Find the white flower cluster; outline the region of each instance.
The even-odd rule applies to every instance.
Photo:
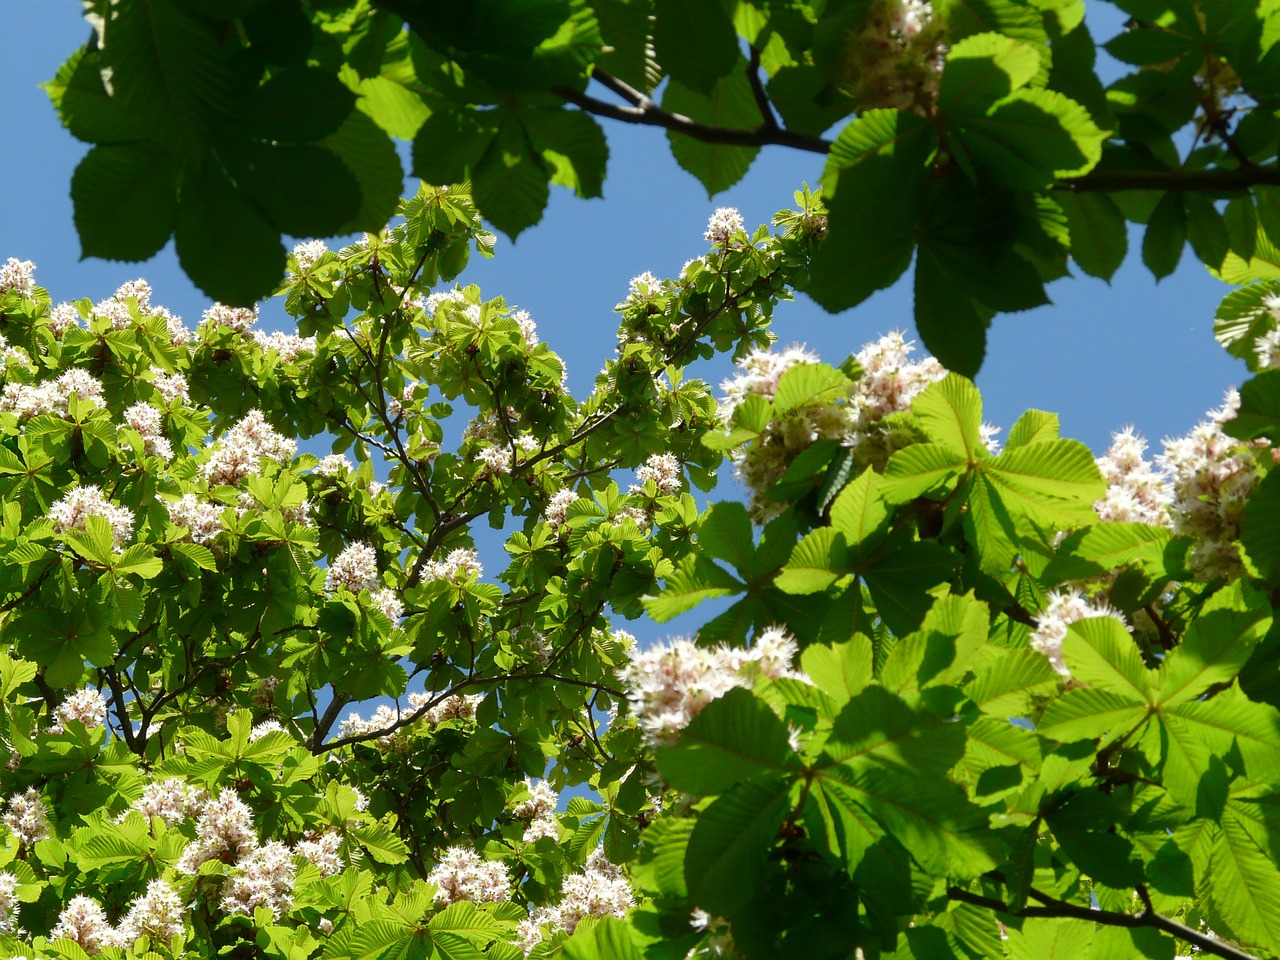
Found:
[[[202,473],[211,485],[234,485],[247,476],[257,472],[263,458],[286,461],[292,458],[296,451],[296,443],[278,432],[268,423],[260,410],[252,409],[222,436],[213,454],[202,468]]]
[[[157,391],[165,402],[171,404],[175,402],[185,403],[189,402],[188,382],[185,376],[179,373],[169,374],[160,367],[152,366],[149,371],[153,376],[153,384]]]
[[[51,939],[65,938],[74,941],[90,956],[98,954],[105,947],[130,948],[139,937],[145,936],[154,941],[164,943],[183,933],[185,928],[183,918],[187,912],[177,892],[164,879],[153,879],[149,883],[145,894],[133,902],[117,927],[110,924],[102,907],[97,901],[82,895],[74,896],[63,909],[50,935]]]
[[[944,42],[942,25],[935,20],[932,4],[924,0],[872,0],[862,30],[849,36],[846,42],[848,57],[845,69],[850,92],[858,102],[860,111],[876,108],[901,109],[924,113],[936,98],[948,48]]]
[[[199,811],[196,824],[196,839],[186,847],[177,865],[178,871],[194,875],[204,862],[216,859],[230,864],[251,854],[258,844],[251,811],[230,788],[224,788],[216,799],[206,801]]]
[[[4,823],[21,844],[28,848],[49,835],[48,811],[38,790],[33,786],[24,791],[11,796],[2,818]]]
[[[6,338],[0,335],[0,369],[6,370],[12,366],[29,368],[32,366],[30,358],[26,351],[19,347],[9,344]]]
[[[544,518],[548,524],[558,527],[566,522],[569,508],[581,498],[575,491],[569,488],[564,488],[552,495],[544,512]]]
[[[131,327],[135,321],[135,310],[139,317],[162,317],[172,341],[175,345],[182,345],[188,342],[190,334],[180,318],[163,307],[151,303],[153,291],[148,281],[140,278],[121,285],[112,296],[95,304],[93,311],[95,316],[109,320],[114,329],[121,330]]]
[[[1164,440],[1164,452],[1156,461],[1170,478],[1173,500],[1171,507],[1173,529],[1176,533],[1193,537],[1197,542],[1189,561],[1193,573],[1200,580],[1238,576],[1243,569],[1238,549],[1233,542],[1239,537],[1240,525],[1248,499],[1261,478],[1250,445],[1228,436],[1221,426],[1234,417],[1239,404],[1239,395],[1232,389],[1220,410],[1213,411],[1184,437]]]
[[[475,851],[465,847],[454,846],[445,850],[439,862],[427,877],[427,881],[436,887],[435,901],[446,904],[465,900],[479,903],[508,901],[511,897],[511,882],[507,866],[502,861],[482,860]]]
[[[34,279],[35,263],[29,260],[20,261],[13,257],[9,257],[0,269],[0,293],[15,291],[26,296],[32,292],[34,285]]]
[[[645,485],[650,481],[654,482],[660,495],[668,496],[678,494],[683,487],[681,463],[672,453],[652,454],[636,472],[637,484],[630,487],[629,493],[643,493]]]
[[[477,453],[476,457],[483,465],[487,474],[499,476],[510,473],[512,462],[512,454],[509,449],[496,445],[491,445],[483,448]]]
[[[168,461],[173,459],[174,451],[170,442],[164,432],[161,412],[148,403],[138,402],[126,409],[123,415],[125,423],[136,431],[143,437],[145,453]]]
[[[16,932],[19,906],[17,895],[17,888],[20,882],[18,876],[7,870],[0,873],[0,933],[12,934]]]
[[[8,411],[23,419],[49,414],[60,417],[66,415],[72,396],[102,406],[103,386],[98,379],[84,370],[74,368],[66,371],[54,380],[38,384],[6,383],[0,397],[0,412]]]
[[[296,244],[292,252],[301,273],[307,273],[323,255],[329,251],[323,240],[311,240]]]
[[[209,800],[204,790],[176,778],[167,778],[149,783],[144,789],[142,795],[131,804],[117,819],[122,822],[130,812],[139,812],[148,822],[153,818],[159,818],[172,827],[188,819],[196,818]]]
[[[55,339],[62,339],[66,332],[71,329],[76,328],[80,325],[81,319],[79,311],[73,304],[63,302],[51,309],[49,317],[49,327]]]
[[[1147,442],[1130,427],[1112,434],[1112,443],[1106,454],[1095,461],[1108,486],[1104,498],[1094,503],[1094,511],[1102,521],[1135,522],[1168,527],[1172,522],[1169,511],[1173,498],[1166,472],[1144,458]]]
[[[177,500],[165,502],[170,519],[176,526],[187,528],[189,539],[198,544],[206,544],[213,540],[224,528],[221,516],[225,509],[224,505],[204,500],[193,493],[187,493]]]
[[[745,227],[744,219],[736,208],[728,207],[716,208],[709,220],[704,236],[707,241],[725,246],[729,246],[737,234],[744,231]]]
[[[563,882],[561,899],[558,905],[538,908],[518,926],[517,938],[527,954],[544,939],[544,928],[560,929],[571,935],[584,917],[601,917],[610,916],[622,919],[635,903],[634,894],[630,884],[619,868],[608,860],[598,847],[588,858],[582,871],[567,875]]]
[[[259,308],[256,304],[251,308],[243,308],[231,307],[217,302],[202,313],[202,321],[215,326],[225,326],[239,333],[245,333],[256,324],[259,318]]]
[[[342,839],[340,835],[331,830],[319,835],[312,834],[295,844],[294,852],[315,866],[323,877],[334,876],[346,866],[340,854]],[[357,803],[357,810],[362,809]]]
[[[317,347],[315,336],[303,337],[281,331],[275,331],[268,334],[255,329],[252,334],[254,342],[265,352],[274,351],[285,361],[292,361],[302,355],[314,355]]]
[[[790,668],[798,649],[796,641],[781,628],[774,626],[761,631],[750,649],[725,646],[701,647],[688,640],[678,639],[641,650],[633,649],[629,663],[618,672],[628,686],[641,728],[653,743],[672,743],[695,716],[709,703],[735,687],[751,687],[756,676],[806,678]]]
[[[629,300],[644,300],[661,291],[661,282],[649,271],[645,271],[629,280]]]
[[[1047,657],[1054,670],[1064,678],[1070,678],[1070,672],[1063,659],[1062,645],[1070,625],[1083,619],[1097,617],[1111,617],[1128,629],[1129,626],[1122,613],[1101,600],[1095,599],[1091,600],[1077,589],[1060,590],[1047,593],[1044,610],[1036,618],[1036,628],[1029,637],[1031,648]]]
[[[882,420],[890,414],[909,410],[912,402],[930,385],[945,378],[947,371],[934,357],[926,356],[917,362],[909,359],[915,348],[914,342],[906,340],[901,332],[895,331],[865,345],[855,357],[863,372],[856,382],[851,402],[853,408],[851,444],[858,465],[872,465],[882,469],[891,454],[905,444],[904,440],[896,434],[883,428]],[[996,428],[985,425],[984,440],[993,440]]]
[[[512,809],[515,817],[528,821],[521,840],[526,843],[531,843],[543,837],[559,840],[559,822],[555,815],[559,802],[559,794],[545,781],[532,781],[525,776],[524,785],[529,797],[515,804]]]
[[[272,841],[254,848],[247,856],[242,856],[237,863],[238,872],[224,884],[221,907],[229,915],[253,915],[255,908],[262,907],[269,909],[274,917],[278,918],[292,908],[292,892],[296,874],[293,851],[279,841]]]
[[[423,710],[434,699],[430,693],[410,693],[407,698],[409,710],[407,714],[386,705],[379,705],[367,720],[354,711],[340,723],[339,738],[363,737],[393,728],[399,723]],[[432,707],[426,708],[419,718],[431,728],[451,719],[474,720],[478,704],[483,699],[483,695],[450,695]],[[379,736],[376,741],[377,746],[384,751],[397,743],[402,727],[389,734]]]
[[[737,475],[752,493],[751,512],[762,523],[783,510],[785,505],[769,498],[768,492],[798,455],[818,440],[835,440],[852,451],[855,471],[869,466],[882,470],[890,455],[916,439],[910,432],[886,425],[885,420],[890,414],[908,411],[914,399],[930,385],[946,376],[947,370],[931,355],[915,362],[909,358],[915,346],[896,331],[864,346],[855,357],[863,373],[844,392],[774,416],[758,439],[731,452]],[[722,383],[721,420],[728,425],[736,408],[748,397],[755,395],[773,401],[783,375],[796,366],[819,363],[818,357],[800,345],[792,345],[779,351],[755,350],[738,363],[739,375]],[[990,450],[998,450],[994,438],[997,428],[983,424],[980,435]]]
[[[479,561],[475,550],[467,548],[455,548],[442,561],[431,560],[424,565],[422,576],[424,580],[443,580],[457,583],[472,576],[479,578],[483,576],[483,567]]]
[[[103,725],[107,712],[107,702],[99,691],[90,687],[86,687],[68,696],[54,711],[53,722],[47,730],[52,734],[64,734],[66,724],[71,721],[78,721],[87,729],[92,729]]]
[[[320,476],[331,477],[341,476],[354,471],[354,466],[351,460],[344,454],[330,454],[321,459],[314,469],[315,473]]]
[[[518,309],[511,313],[511,319],[515,321],[529,349],[535,348],[540,342],[537,332],[536,324],[528,310]]]
[[[325,589],[331,592],[344,588],[357,595],[363,590],[370,591],[372,601],[394,624],[403,616],[404,606],[392,589],[383,587],[378,574],[376,552],[368,543],[355,543],[345,548],[329,567],[326,574]]]
[[[96,485],[75,486],[49,507],[48,516],[53,523],[56,531],[63,532],[70,530],[85,531],[87,517],[96,516],[107,521],[111,528],[116,549],[120,550],[133,534],[134,516],[130,509],[113,504]]]
[[[1280,326],[1275,325],[1280,323],[1280,293],[1270,293],[1263,297],[1261,306],[1257,313],[1263,319],[1267,319],[1273,324],[1268,331],[1254,341],[1254,351],[1259,371],[1280,369]]]

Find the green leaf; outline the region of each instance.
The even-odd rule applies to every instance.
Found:
[[[751,900],[766,878],[765,862],[788,811],[791,780],[782,776],[745,781],[720,797],[700,813],[690,838],[685,857],[685,876],[691,900],[710,912],[720,915],[731,915]]]
[[[173,231],[178,178],[183,164],[163,147],[150,144],[131,144],[120,146],[94,146],[76,167],[71,188],[76,228],[80,237],[82,256],[132,261],[147,260],[163,247]]]
[[[1064,743],[1085,738],[1096,738],[1106,736],[1107,741],[1124,736],[1137,726],[1147,715],[1148,709],[1145,704],[1125,695],[1093,689],[1072,690],[1052,703],[1042,717],[1037,729],[1042,735]]]
[[[1180,644],[1171,651],[1163,662],[1157,703],[1174,704],[1195,699],[1212,686],[1230,681],[1238,674],[1271,624],[1262,603],[1247,603],[1241,582],[1237,582],[1214,593],[1187,628]]]
[[[690,90],[709,93],[717,80],[729,74],[741,58],[735,29],[720,0],[655,0],[653,7],[654,16],[653,39],[658,61],[672,79]]]
[[[1246,551],[1251,564],[1268,584],[1276,584],[1280,579],[1280,471],[1271,470],[1249,497],[1241,526],[1240,540]],[[1280,372],[1263,376],[1273,376],[1273,385],[1280,379]]]
[[[609,153],[603,129],[594,118],[580,110],[559,109],[531,110],[524,111],[523,116],[530,139],[551,172],[551,182],[571,189],[581,198],[601,197],[606,165]]]
[[[402,863],[407,859],[408,849],[400,838],[384,823],[379,822],[353,828],[349,835],[364,848],[372,859],[379,863],[393,865]]]
[[[775,413],[782,414],[803,408],[826,404],[848,395],[850,387],[849,381],[842,372],[826,364],[816,363],[803,363],[793,365],[784,372],[779,380],[773,402]]]
[[[1093,503],[1105,495],[1105,486],[1090,450],[1077,440],[1054,440],[1032,443],[1003,452],[999,457],[981,462],[982,475],[992,483],[1013,518],[1024,517],[1034,522],[1065,529],[1094,522]]]
[[[114,570],[117,575],[135,575],[145,579],[151,579],[158,575],[163,569],[163,562],[154,556],[150,547],[142,544],[136,544],[127,548],[119,559],[114,563]]]
[[[1263,231],[1259,229],[1252,257],[1246,260],[1234,251],[1228,254],[1219,270],[1210,269],[1210,273],[1226,283],[1240,285],[1258,281],[1280,279],[1280,247]]]
[[[385,133],[363,113],[354,110],[347,118],[337,132],[325,139],[322,144],[334,153],[356,178],[359,188],[360,207],[356,216],[338,232],[345,233],[363,230],[373,232],[381,229],[393,215],[403,187],[404,173],[395,146]]]
[[[1077,919],[1024,919],[1019,929],[1012,928],[1008,930],[1007,950],[1010,960],[1073,960],[1093,956],[1089,951],[1096,927]]]
[[[1144,237],[1142,251],[1143,261],[1157,281],[1173,273],[1181,257],[1187,234],[1186,208],[1183,194],[1176,192],[1167,192],[1160,199],[1150,217]]]
[[[723,793],[741,781],[757,775],[787,771],[796,756],[788,741],[787,726],[766,703],[745,689],[737,688],[710,702],[682,731],[678,744],[670,746],[660,745],[657,749],[658,768],[666,782],[674,789],[701,796]]]
[[[832,527],[822,527],[811,532],[798,543],[786,565],[777,576],[775,583],[778,589],[790,594],[811,594],[825,590],[849,572],[850,563],[843,535]]]
[[[680,562],[673,573],[667,577],[664,589],[657,597],[645,597],[644,602],[645,611],[659,622],[663,622],[689,610],[706,600],[741,592],[746,588],[727,572],[706,557],[690,555]]]
[[[928,603],[927,596],[937,585],[950,579],[959,563],[959,558],[951,549],[936,541],[916,541],[904,540],[894,549],[886,550],[875,557],[873,562],[861,571],[876,606],[877,613],[886,626],[900,636],[917,628]]]
[[[965,694],[979,710],[992,716],[1003,718],[1024,715],[1034,698],[1054,690],[1060,681],[1046,657],[1036,651],[1025,649],[1009,650],[1005,655],[975,676],[964,688]]]
[[[727,562],[740,572],[748,571],[755,553],[752,525],[744,505],[733,500],[712,504],[700,520],[697,529],[698,545],[704,553],[713,558]]]
[[[943,74],[939,89],[938,106],[942,114],[984,112],[990,105],[1031,82],[1040,70],[1040,54],[1034,46],[997,33],[987,32],[968,37],[955,44],[947,54],[947,68]]]
[[[1013,449],[1038,442],[1059,439],[1059,420],[1057,415],[1034,409],[1030,409],[1024,412],[1010,429],[1006,443],[1006,449]]]
[[[1225,815],[1212,850],[1211,869],[1212,883],[1207,885],[1208,898],[1216,915],[1212,920],[1221,932],[1272,953],[1280,951],[1280,874],[1271,851],[1260,846],[1235,816]]]
[[[488,146],[471,173],[474,200],[482,215],[496,227],[514,238],[540,220],[549,196],[548,183],[550,174],[532,143],[523,124],[515,111],[508,111]]]
[[[1101,616],[1083,619],[1071,624],[1062,645],[1063,658],[1071,672],[1072,678],[1098,690],[1113,693],[1138,703],[1151,703],[1155,674],[1146,669],[1134,639],[1120,622],[1111,617]]]
[[[287,256],[278,231],[261,210],[233,185],[213,158],[209,155],[202,163],[189,165],[184,177],[176,217],[175,238],[178,257],[183,269],[202,291],[217,301],[234,306],[248,306],[272,291],[283,275]]]
[[[920,443],[911,445],[895,453],[888,463],[881,486],[882,495],[888,503],[904,503],[921,496],[941,494],[951,489],[957,479],[968,467],[967,456],[947,445],[936,443]]]
[[[355,106],[356,98],[350,89],[334,74],[319,67],[308,66],[289,69],[277,73],[243,99],[236,112],[237,119],[247,132],[268,141],[288,143],[309,143],[321,140],[338,131]]]
[[[122,108],[119,102],[110,96],[102,77],[102,55],[99,51],[81,47],[59,69],[54,79],[44,86],[64,125],[77,139],[93,143],[126,143],[146,139],[149,132],[145,122]]]
[[[928,386],[911,404],[911,409],[929,439],[970,455],[980,447],[979,429],[982,421],[982,398],[971,380],[950,372],[946,377]]]
[[[832,528],[840,532],[853,548],[852,552],[855,560],[861,560],[867,551],[881,541],[889,510],[880,493],[879,487],[880,475],[870,468],[865,468],[856,480],[845,485],[831,505],[829,512]]]
[[[1229,435],[1244,440],[1252,440],[1259,437],[1280,438],[1280,371],[1268,370],[1243,383],[1240,392],[1240,407],[1235,417],[1228,421],[1223,428]]]
[[[641,960],[644,956],[634,938],[631,925],[611,916],[585,918],[595,922],[580,922],[573,935],[562,943],[563,956],[570,960]]]
[[[1188,193],[1185,198],[1187,214],[1187,235],[1193,250],[1197,256],[1206,266],[1215,269],[1222,265],[1230,249],[1230,240],[1224,220],[1211,199],[1201,193]]]
[[[192,152],[215,138],[215,132],[230,111],[233,73],[228,67],[236,45],[223,42],[222,26],[190,14],[178,3],[159,3],[148,0],[124,0],[113,5],[104,35],[103,66],[111,70],[112,97],[123,111],[150,130],[150,139],[162,142],[172,141]]]
[[[864,690],[872,679],[873,663],[873,649],[870,641],[864,634],[854,634],[848,641],[830,646],[812,644],[804,649],[801,655],[801,667],[805,674],[821,689],[842,705]]]
[[[986,333],[992,312],[956,289],[951,276],[941,262],[935,251],[922,246],[918,256],[914,280],[914,315],[917,329],[927,349],[952,371],[965,376],[976,376],[985,357]]]
[[[872,685],[847,701],[836,718],[820,766],[836,764],[852,765],[859,769],[871,766],[922,776],[942,775],[958,761],[964,752],[964,730],[960,724],[941,724],[933,714],[914,711],[906,702],[883,687]]]
[[[1216,340],[1232,355],[1247,360],[1252,368],[1256,363],[1256,340],[1274,328],[1276,322],[1265,305],[1265,300],[1280,293],[1280,283],[1268,281],[1254,283],[1233,291],[1225,297],[1215,314],[1214,331]]]
[[[1162,570],[1165,550],[1172,536],[1168,529],[1141,523],[1107,522],[1091,526],[1081,535],[1065,541],[1042,573],[1042,579],[1049,584],[1060,583],[1067,580],[1088,578],[1118,570],[1131,563],[1154,575]]]
[[[241,192],[264,211],[279,230],[294,236],[326,236],[338,233],[345,225],[354,221],[360,212],[360,192],[357,180],[344,163],[330,150],[322,146],[279,144],[267,146],[249,146],[229,163]]]
[[[1033,190],[1049,186],[1055,179],[1082,175],[1096,165],[1101,155],[1101,144],[1106,137],[1083,107],[1062,94],[1045,89],[1018,89],[980,113],[952,115],[956,141],[970,153],[975,164],[995,182],[1006,188]]]
[[[842,310],[859,303],[875,291],[892,285],[909,265],[916,242],[916,223],[927,193],[926,164],[937,143],[932,129],[923,118],[893,110],[869,110],[843,128],[830,150],[824,174],[824,190],[829,210],[829,230],[811,263],[808,293],[828,311]]]
[[[1053,193],[1054,199],[1062,208],[1066,216],[1071,242],[1071,257],[1086,274],[1109,281],[1125,259],[1128,246],[1128,231],[1123,215],[1109,195],[1101,192],[1076,192],[1063,190]]]
[[[697,122],[720,128],[750,130],[760,125],[762,118],[745,72],[745,64],[740,55],[733,71],[716,79],[706,94],[673,78],[668,84],[661,103],[664,110],[685,116]],[[727,189],[742,179],[759,152],[759,148],[705,142],[668,130],[667,138],[677,163],[701,182],[710,197]]]

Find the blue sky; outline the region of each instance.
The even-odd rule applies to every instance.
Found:
[[[1024,408],[1035,407],[1060,413],[1064,435],[1078,437],[1100,453],[1113,430],[1132,423],[1157,446],[1160,437],[1185,432],[1245,375],[1243,367],[1212,341],[1212,313],[1229,288],[1210,277],[1187,250],[1177,274],[1156,285],[1139,261],[1137,234],[1132,236],[1130,259],[1109,285],[1086,277],[1056,282],[1048,289],[1055,305],[995,319],[980,383],[986,402],[986,419],[1007,428]],[[628,279],[646,269],[668,276],[706,248],[701,236],[707,217],[717,205],[737,206],[751,225],[767,221],[801,183],[820,180],[821,157],[775,148],[762,152],[740,185],[713,199],[672,161],[661,131],[606,123],[612,156],[603,200],[581,201],[556,187],[544,221],[513,244],[502,237],[495,260],[475,263],[465,278],[531,311],[545,340],[565,358],[574,394],[583,395],[615,342],[614,304],[625,295]],[[156,300],[195,322],[208,302],[183,276],[170,247],[144,265],[80,260],[68,192],[71,172],[87,148],[63,131],[38,83],[51,78],[60,63],[89,33],[75,0],[9,0],[0,45],[0,79],[6,135],[0,158],[7,210],[0,220],[0,261],[11,255],[37,262],[37,279],[57,300],[106,297],[123,281],[144,275],[156,289]],[[831,316],[803,297],[779,310],[774,329],[782,342],[802,342],[836,364],[863,343],[891,329],[912,330],[911,292],[909,278],[847,313]],[[1088,21],[1099,40],[1115,34],[1122,18],[1111,4],[1089,0]],[[699,373],[716,384],[731,372],[724,362],[704,367]],[[279,309],[266,312],[278,326],[285,319]]]

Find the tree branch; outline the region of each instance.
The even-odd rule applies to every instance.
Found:
[[[704,142],[751,147],[777,145],[822,154],[827,153],[832,143],[821,138],[794,133],[780,128],[767,120],[753,129],[724,128],[702,123],[680,114],[664,110],[648,97],[596,67],[593,78],[628,102],[630,106],[616,105],[562,86],[551,91],[588,113],[632,124],[657,126]]]
[[[1202,952],[1232,960],[1258,960],[1254,956],[1199,931],[1157,914],[1152,910],[1145,889],[1139,889],[1139,894],[1146,906],[1135,915],[1089,908],[1056,899],[1032,888],[1029,894],[1043,905],[1014,911],[998,899],[977,894],[952,886],[946,891],[949,899],[985,908],[1016,918],[1068,918],[1106,925],[1130,928],[1150,927],[1163,931],[1199,948]]]

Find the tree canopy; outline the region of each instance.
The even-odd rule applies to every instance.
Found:
[[[72,131],[95,142],[73,184],[87,253],[144,258],[173,234],[186,268],[220,298],[192,329],[137,279],[100,301],[53,298],[30,261],[9,257],[0,280],[0,956],[60,960],[266,957],[270,960],[686,960],[703,957],[952,960],[1263,958],[1280,956],[1280,469],[1280,241],[1273,188],[1276,3],[1130,0],[1135,24],[1109,47],[1141,68],[1105,89],[1092,81],[1092,43],[1073,0],[798,4],[481,2],[476,4],[171,0],[90,2],[96,35],[49,87]],[[1127,429],[1098,457],[1040,409],[991,425],[972,379],[985,323],[1075,264],[1105,275],[1124,254],[1125,218],[1148,222],[1143,258],[1171,270],[1185,243],[1235,287],[1216,314],[1216,338],[1255,375],[1191,430],[1153,450]],[[619,295],[617,343],[585,398],[567,391],[562,360],[525,310],[458,278],[470,260],[538,218],[549,181],[596,193],[604,173],[597,113],[668,127],[676,155],[714,189],[766,142],[827,152],[830,175],[763,226],[721,207],[676,276],[637,275]],[[854,300],[914,258],[924,352],[894,333],[835,358],[776,344],[774,309],[798,292]],[[406,200],[390,134],[416,140],[419,171],[442,174]],[[625,623],[701,619],[692,637],[641,644]],[[294,328],[260,330],[257,295],[278,297]],[[721,356],[736,368],[718,390],[693,375],[695,362]],[[280,236],[368,228],[341,249]],[[1192,150],[1173,137],[1199,116]],[[607,107],[595,85],[635,101]],[[723,497],[730,470],[748,496]],[[852,114],[832,146],[818,138]]]
[[[413,141],[412,174],[432,183],[470,182],[481,215],[512,238],[540,220],[552,183],[588,198],[602,195],[608,154],[600,119],[662,127],[677,161],[715,194],[738,181],[763,146],[818,153],[831,230],[798,287],[829,310],[844,310],[896,281],[915,259],[915,323],[927,347],[954,371],[972,375],[982,363],[986,328],[995,314],[1047,304],[1046,283],[1068,275],[1070,262],[1089,275],[1109,278],[1127,255],[1127,222],[1147,225],[1140,255],[1157,279],[1174,271],[1187,244],[1211,270],[1231,269],[1258,256],[1271,263],[1280,220],[1277,101],[1280,96],[1280,7],[1272,0],[1117,0],[1131,21],[1104,49],[1131,69],[1103,85],[1083,0],[755,0],[478,0],[465,4],[421,0],[84,0],[94,35],[62,68],[48,89],[69,131],[93,145],[72,180],[76,222],[86,256],[146,260],[173,236],[183,268],[209,296],[242,307],[271,292],[285,268],[283,236],[325,236],[379,228],[394,211],[405,178],[393,140]]]

